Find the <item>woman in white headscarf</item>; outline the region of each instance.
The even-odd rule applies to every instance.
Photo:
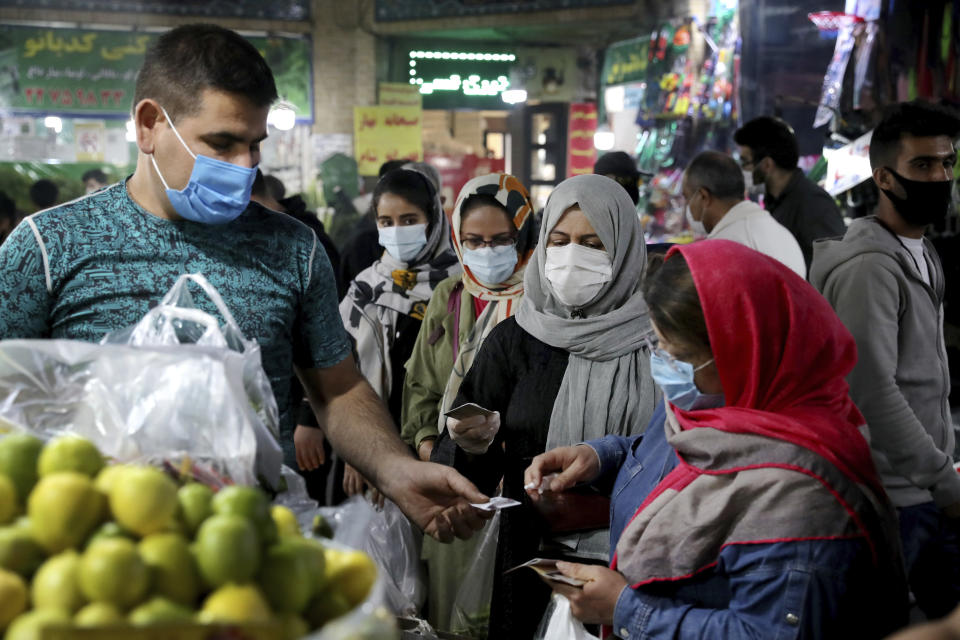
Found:
[[[642,433],[653,413],[657,397],[650,370],[646,339],[652,332],[641,289],[646,263],[645,241],[631,199],[619,184],[601,175],[582,175],[564,181],[552,193],[545,207],[539,243],[525,273],[524,296],[516,316],[499,323],[488,336],[462,383],[455,405],[471,401],[495,413],[489,416],[446,421],[447,428],[437,441],[432,459],[454,465],[486,491],[492,492],[502,480],[504,496],[523,501],[523,471],[533,457],[551,448],[609,434],[626,435]],[[606,530],[552,537],[528,504],[502,512],[489,638],[532,638],[550,595],[532,571],[502,573],[542,553],[540,543],[548,537],[556,554],[573,558],[608,560],[609,544]]]
[[[382,176],[374,191],[373,207],[381,245],[385,250],[380,259],[356,276],[340,306],[340,312],[345,326],[354,343],[357,361],[363,375],[387,405],[395,422],[399,425],[405,365],[411,354],[429,301],[435,288],[448,277],[461,271],[457,257],[451,245],[449,223],[444,212],[437,187],[420,170],[396,169]],[[348,466],[344,478],[344,488],[349,496],[363,491],[363,479]]]

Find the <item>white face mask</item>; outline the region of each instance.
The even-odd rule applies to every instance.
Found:
[[[546,249],[546,259],[544,267],[544,275],[549,282],[558,300],[564,305],[575,308],[584,306],[596,298],[603,286],[612,279],[612,258],[606,251],[589,248],[573,243],[561,247],[550,247]]]
[[[685,214],[688,224],[695,235],[708,235],[702,220],[699,221],[694,218],[689,204],[686,204]]]
[[[427,224],[419,224],[415,225],[383,227],[378,229],[379,239],[379,244],[386,249],[388,253],[398,261],[407,263],[414,259],[427,243]]]

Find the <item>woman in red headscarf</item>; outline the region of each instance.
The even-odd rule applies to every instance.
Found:
[[[561,472],[550,484],[556,490],[581,482],[614,482],[611,534],[616,551],[610,568],[560,563],[562,572],[587,582],[579,589],[552,582],[553,589],[569,597],[573,613],[584,622],[607,624],[621,638],[879,638],[906,623],[907,600],[895,516],[878,479],[867,444],[863,417],[849,399],[845,377],[856,361],[855,342],[824,299],[807,282],[773,259],[731,242],[716,240],[672,249],[661,267],[648,276],[644,292],[659,343],[652,357],[652,371],[668,402],[639,439],[610,437],[540,455],[526,472],[527,485],[537,486],[546,473]]]

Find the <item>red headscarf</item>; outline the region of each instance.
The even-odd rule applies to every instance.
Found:
[[[681,252],[690,268],[705,317],[709,338],[725,397],[725,407],[688,412],[673,407],[682,429],[709,427],[729,432],[754,434],[784,440],[813,451],[832,463],[848,478],[883,492],[865,439],[858,428],[866,422],[849,397],[845,378],[857,361],[855,341],[823,296],[794,272],[776,260],[732,241],[711,240],[671,248],[666,259]]]

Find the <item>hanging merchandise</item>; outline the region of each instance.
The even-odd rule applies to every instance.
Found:
[[[814,128],[822,126],[830,122],[833,118],[840,105],[844,75],[856,41],[856,30],[861,28],[859,23],[850,21],[840,27],[834,54],[825,77],[819,106],[814,121]]]
[[[870,100],[872,93],[872,78],[876,60],[877,50],[876,43],[879,32],[879,23],[871,22],[866,25],[865,34],[862,44],[857,48],[855,56],[855,69],[853,99],[853,109],[859,109],[864,108]]]
[[[960,100],[960,2],[952,2],[945,8],[944,17],[943,46],[945,47],[944,58],[946,62],[945,67],[945,81],[944,96],[956,100]]]

